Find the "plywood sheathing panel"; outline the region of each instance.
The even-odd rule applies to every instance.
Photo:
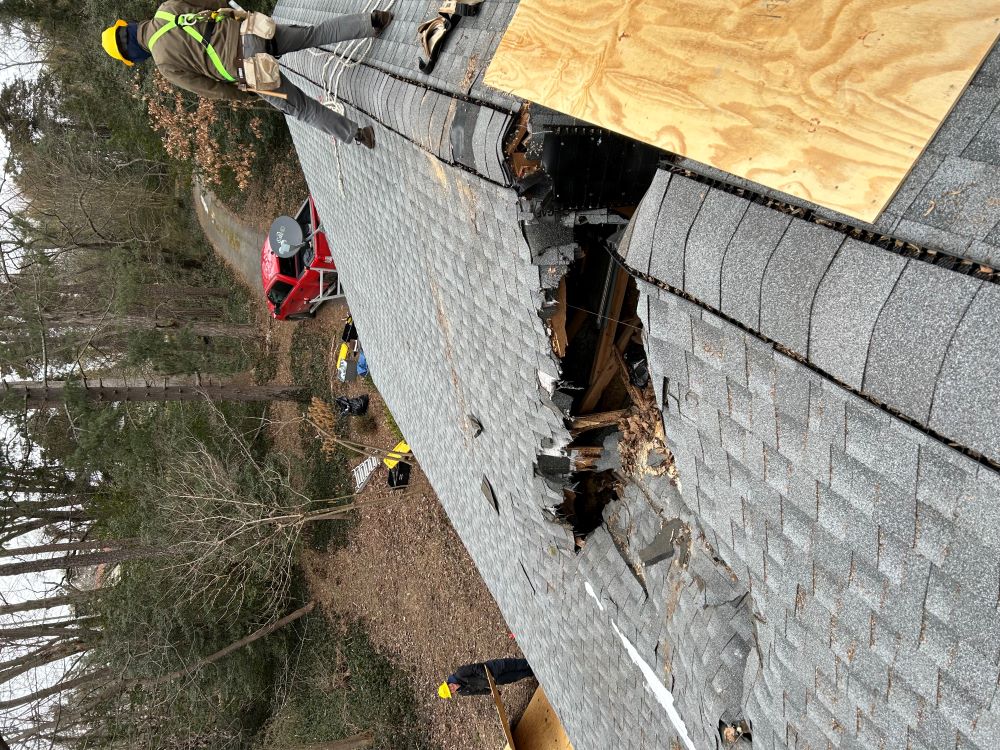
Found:
[[[970,80],[1000,32],[1000,9],[995,0],[811,0],[590,0],[522,0],[484,78],[488,85],[871,223],[885,207]]]
[[[514,729],[513,733],[517,746],[517,750],[573,750],[571,743],[557,716],[540,686],[535,692],[526,710]]]

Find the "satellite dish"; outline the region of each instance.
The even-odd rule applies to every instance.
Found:
[[[294,256],[304,243],[302,226],[292,217],[283,215],[274,220],[268,232],[268,236],[271,252],[280,258],[289,258]]]

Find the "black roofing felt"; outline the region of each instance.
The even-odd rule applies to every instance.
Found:
[[[478,83],[515,4],[488,0],[479,19],[464,19],[432,78],[416,72],[415,24],[434,13],[437,4],[401,0],[395,21],[364,63],[344,72],[339,91],[349,114],[376,127],[376,150],[340,145],[293,121],[290,127],[339,266],[373,377],[578,749],[685,747],[653,687],[665,683],[695,748],[722,748],[717,722],[750,719],[756,748],[991,748],[1000,743],[1000,617],[1000,475],[941,440],[1000,458],[996,287],[886,251],[681,175],[660,172],[632,221],[623,249],[633,270],[666,282],[696,301],[640,281],[640,312],[653,380],[680,473],[679,490],[664,476],[630,484],[577,555],[570,531],[553,520],[561,485],[542,469],[560,464],[569,433],[547,387],[559,374],[539,312],[551,272],[538,266],[568,262],[564,232],[529,226],[502,166],[501,139],[516,103]],[[982,164],[989,116],[971,138],[943,130],[938,147],[962,152],[922,156],[916,171],[938,191],[962,183],[961,160]],[[690,528],[689,559],[643,565],[638,555],[670,522]],[[987,200],[990,169],[978,167],[974,205],[941,204],[950,244]],[[293,0],[279,4],[279,19],[307,23],[352,7],[345,1]],[[286,59],[293,79],[315,94],[328,58],[304,52]],[[996,50],[974,85],[997,87]],[[889,404],[916,426],[848,389]],[[900,218],[926,190],[922,183],[899,211]],[[481,494],[484,477],[495,492],[496,508]],[[967,120],[987,104],[976,94]],[[913,207],[916,223],[938,219]]]

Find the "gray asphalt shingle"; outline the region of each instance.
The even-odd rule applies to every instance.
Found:
[[[716,308],[720,307],[722,259],[737,228],[748,209],[748,204],[736,196],[713,188],[707,195],[689,234],[684,258],[685,268],[684,274],[685,290]]]
[[[658,279],[678,289],[684,288],[685,253],[691,224],[697,218],[709,190],[708,186],[675,174],[670,181],[658,212],[652,242],[654,248],[649,267],[649,273]]]
[[[850,386],[861,388],[872,333],[878,316],[907,263],[905,259],[849,238],[834,260],[816,293],[812,311],[807,357],[819,367]]]
[[[904,215],[904,219],[961,237],[972,239],[983,239],[993,228],[1000,219],[1000,204],[996,201],[1000,191],[1000,165],[980,162],[956,156],[947,156]]]
[[[760,285],[769,259],[790,225],[792,218],[760,204],[750,203],[730,243],[722,262],[721,285],[721,310],[746,325],[757,328],[760,322]]]
[[[939,432],[952,437],[988,456],[1000,456],[1000,422],[997,417],[1000,392],[1000,288],[992,284],[983,284],[969,307],[956,332],[948,350],[936,384],[930,416],[929,426]]]
[[[632,235],[626,245],[626,259],[630,267],[637,269],[645,273],[649,271],[651,257],[653,249],[653,240],[660,206],[672,178],[669,173],[662,171],[657,171],[649,188],[641,200],[636,220],[629,223],[633,228]]]
[[[766,266],[760,288],[761,311],[760,330],[764,335],[798,352],[808,352],[810,319],[815,293],[833,259],[846,238],[842,235],[822,226],[803,221],[792,223]]]
[[[972,728],[977,716],[994,716],[991,685],[996,686],[1000,629],[995,625],[996,591],[1000,589],[1000,538],[988,528],[1000,502],[1000,476],[868,402],[849,393],[779,353],[770,353],[753,336],[721,321],[720,341],[731,335],[747,339],[750,399],[773,399],[773,408],[788,433],[801,432],[790,453],[808,446],[834,459],[825,463],[789,458],[781,464],[767,457],[770,425],[750,419],[742,427],[697,408],[680,420],[664,412],[668,442],[675,449],[683,503],[706,539],[716,540],[715,552],[750,593],[761,664],[750,651],[744,693],[747,714],[767,746],[788,747],[808,741],[823,747],[890,747],[901,740],[931,747]],[[686,369],[700,359],[709,370],[716,355],[683,332],[662,325],[648,332],[648,343],[687,352]],[[778,382],[792,376],[792,393],[803,379],[810,390],[808,424],[795,420],[801,397],[778,397]],[[871,248],[854,248],[838,274],[851,283]],[[651,362],[653,378],[676,376],[677,359]],[[763,468],[747,448],[755,442],[764,448]],[[783,481],[758,483],[776,468]],[[941,504],[948,514],[936,513],[920,497]],[[713,458],[719,446],[729,455],[727,463]],[[732,492],[743,502],[718,501]],[[640,283],[644,294],[664,294]],[[977,514],[984,520],[974,527],[970,519]],[[729,381],[730,392],[741,388]]]
[[[932,398],[943,359],[963,313],[982,282],[922,263],[910,263],[900,276],[895,288],[880,313],[873,332],[862,390],[922,422],[926,422],[930,412]]]

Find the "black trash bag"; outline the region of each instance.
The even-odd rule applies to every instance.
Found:
[[[400,461],[388,472],[388,486],[392,488],[401,488],[407,486],[409,482],[410,473],[411,469],[410,464]]]
[[[623,354],[623,358],[627,367],[631,384],[639,388],[643,388],[649,383],[649,373],[648,366],[644,349],[639,343],[634,342],[628,346]]]
[[[342,334],[342,342],[348,343],[358,338],[357,330],[353,321],[353,317],[349,317],[346,322]]]
[[[337,397],[335,402],[341,416],[353,415],[357,416],[366,414],[369,402],[369,395],[363,395],[355,398]]]

